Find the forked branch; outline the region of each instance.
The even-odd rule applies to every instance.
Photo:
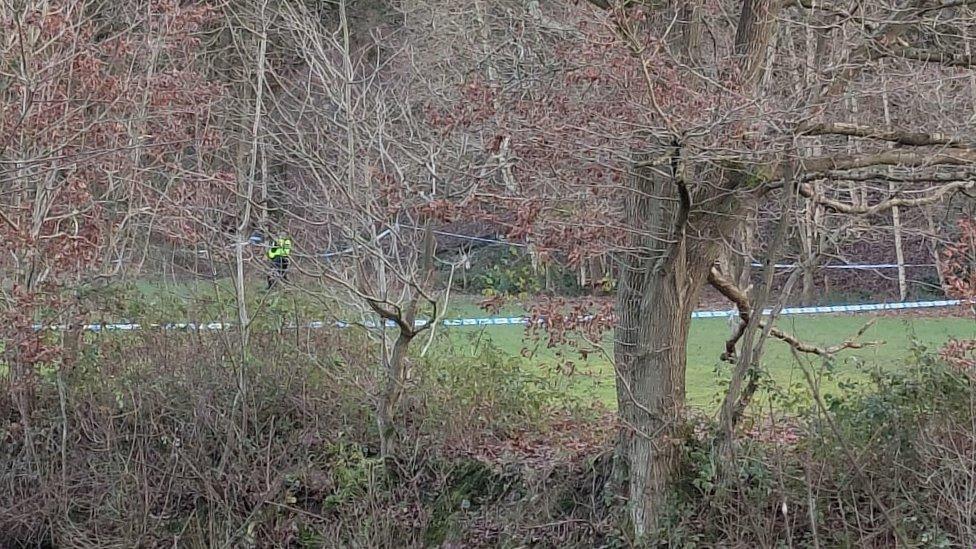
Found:
[[[725,350],[721,357],[723,361],[734,362],[736,354],[736,347],[744,332],[753,312],[747,294],[721,273],[717,267],[713,266],[709,271],[708,282],[724,296],[735,304],[738,310],[740,318],[740,323],[732,337],[726,343]],[[869,342],[859,342],[858,340],[875,321],[869,321],[855,335],[840,344],[828,347],[821,347],[802,341],[792,334],[774,327],[769,328],[769,334],[785,343],[798,352],[813,354],[824,357],[830,357],[845,349],[857,349],[880,345],[884,343],[883,341]],[[766,328],[765,322],[760,322],[761,327]]]
[[[370,298],[366,298],[367,303],[373,311],[385,321],[391,321],[399,328],[400,332],[408,338],[412,338],[422,331],[428,326],[415,327],[407,318],[399,306],[393,304],[393,309],[388,308],[381,302]]]
[[[837,200],[825,197],[815,191],[814,187],[808,183],[800,184],[797,189],[801,195],[837,213],[869,216],[889,211],[894,208],[907,208],[923,206],[938,203],[947,195],[952,193],[968,191],[976,188],[976,180],[957,181],[940,186],[931,190],[924,196],[917,198],[907,198],[897,197],[888,199],[871,206],[857,206]]]

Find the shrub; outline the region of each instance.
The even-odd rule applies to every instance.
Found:
[[[771,415],[740,440],[732,460],[718,462],[709,438],[701,435],[716,429],[706,420],[684,440],[686,467],[670,520],[661,532],[670,545],[770,546],[774,545],[886,547],[902,542],[925,547],[971,546],[976,538],[976,479],[970,474],[976,464],[976,389],[971,379],[919,348],[907,368],[874,373],[870,384],[852,387],[833,398],[826,410],[816,406],[787,416]]]
[[[155,546],[159,545],[265,547],[288,546],[423,546],[429,539],[476,539],[480,528],[517,537],[539,509],[500,513],[504,497],[511,505],[549,489],[541,479],[533,480],[518,463],[520,446],[513,446],[515,459],[503,467],[484,458],[498,453],[478,448],[505,446],[510,439],[533,440],[525,451],[541,450],[549,468],[579,467],[578,452],[561,466],[562,454],[543,444],[545,433],[558,397],[541,379],[528,374],[496,350],[484,346],[461,362],[441,354],[425,359],[405,404],[404,448],[391,462],[377,457],[378,438],[369,400],[376,391],[378,365],[368,341],[354,331],[254,331],[243,371],[232,333],[151,331],[93,336],[72,369],[54,370],[38,381],[29,431],[18,423],[19,414],[9,400],[0,401],[0,546]]]

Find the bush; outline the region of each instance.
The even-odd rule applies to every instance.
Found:
[[[670,521],[664,528],[667,541],[672,545],[770,546],[774,545],[888,547],[904,543],[926,547],[972,546],[976,539],[976,478],[971,475],[976,463],[976,388],[971,380],[919,348],[908,368],[875,373],[870,385],[843,392],[828,403],[829,409],[811,408],[793,415],[768,418],[739,442],[733,459],[718,462],[709,438],[699,435],[717,429],[706,421],[685,440],[686,468]]]
[[[372,399],[378,388],[377,350],[361,332],[278,330],[255,330],[243,364],[232,332],[141,332],[92,336],[72,368],[46,370],[37,380],[27,426],[10,400],[0,401],[0,546],[209,546],[220,544],[242,547],[321,546],[628,546],[617,527],[620,500],[612,499],[611,450],[616,426],[609,411],[582,409],[547,378],[487,344],[411,357],[416,370],[401,410],[399,455],[381,460]],[[976,390],[971,379],[920,348],[907,368],[876,372],[868,383],[839,392],[820,410],[793,398],[794,386],[778,402],[788,413],[749,418],[731,457],[716,457],[710,418],[693,418],[680,441],[685,457],[669,517],[657,539],[668,546],[829,546],[888,547],[902,542],[926,547],[963,546],[976,542]]]
[[[518,465],[518,445],[507,464],[493,463],[484,456],[500,455],[486,446],[503,447],[511,437],[534,441],[526,451],[544,450],[551,469],[581,468],[578,451],[569,462],[543,442],[558,395],[495,350],[486,347],[462,362],[443,356],[415,360],[425,362],[404,406],[402,454],[391,461],[380,460],[371,397],[376,392],[377,374],[371,343],[354,331],[255,331],[243,370],[231,333],[140,332],[94,336],[73,368],[41,377],[35,390],[29,427],[24,427],[12,402],[0,400],[0,546],[210,546],[224,544],[239,547],[321,546],[423,546],[432,539],[464,540],[525,534],[521,527],[545,510],[518,506],[548,488]],[[512,504],[513,514],[499,511]]]
[[[470,270],[460,275],[456,275],[456,282],[462,291],[498,294],[508,296],[532,295],[548,292],[564,296],[577,296],[585,294],[586,290],[580,287],[574,272],[558,264],[552,264],[545,268],[535,268],[528,253],[517,247],[489,247],[474,252]]]

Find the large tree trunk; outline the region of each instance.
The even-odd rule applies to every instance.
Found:
[[[657,152],[638,159],[631,181],[632,194],[627,197],[626,216],[631,236],[630,247],[622,254],[614,348],[617,382],[618,411],[622,425],[616,458],[625,486],[631,525],[637,538],[653,533],[671,491],[679,459],[677,430],[682,420],[685,395],[686,352],[691,313],[722,245],[742,222],[744,213],[735,190],[748,180],[750,175],[732,165],[721,174],[712,169],[687,170],[677,135],[670,144],[662,143]],[[740,95],[753,96],[759,86],[779,4],[773,0],[743,0],[735,40]],[[671,163],[652,166],[665,148],[672,147]],[[687,177],[708,177],[710,183],[692,186]]]
[[[633,176],[634,194],[628,199],[627,216],[633,226],[632,252],[622,257],[617,304],[618,321],[615,332],[615,363],[617,371],[617,402],[622,425],[618,449],[619,476],[629,502],[629,516],[635,534],[640,537],[654,530],[662,507],[666,504],[678,462],[676,429],[681,425],[685,396],[686,349],[692,310],[696,305],[710,266],[716,260],[719,249],[714,239],[691,238],[686,235],[689,219],[689,196],[682,198],[681,185],[677,179],[648,168],[641,168]]]
[[[660,511],[666,503],[678,462],[676,431],[681,422],[685,396],[686,349],[691,313],[702,285],[700,273],[693,273],[682,258],[671,271],[650,277],[643,286],[634,287],[635,279],[643,278],[642,273],[628,269],[626,287],[619,294],[620,321],[617,330],[615,351],[618,373],[617,395],[620,416],[624,423],[619,448],[627,475],[626,491],[630,502],[630,517],[635,532],[639,537],[654,529]]]

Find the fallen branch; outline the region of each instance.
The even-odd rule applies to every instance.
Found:
[[[822,180],[864,182],[879,181],[902,183],[922,182],[937,183],[950,183],[970,181],[976,179],[976,171],[969,169],[948,171],[915,173],[902,173],[883,171],[843,172],[845,171],[808,174],[804,177],[804,181],[817,181]],[[768,187],[772,188],[782,188],[783,183],[779,182]]]
[[[951,53],[935,51],[931,51],[909,47],[904,47],[880,53],[879,56],[884,56],[928,63],[935,63],[946,66],[956,67],[969,68],[974,66],[974,59],[972,55],[960,53]]]
[[[940,165],[970,166],[976,163],[976,149],[958,148],[948,148],[937,151],[892,150],[873,154],[833,155],[799,159],[801,172],[805,174],[841,170],[848,170],[878,166],[926,167]],[[775,173],[773,179],[783,179],[785,173]]]

